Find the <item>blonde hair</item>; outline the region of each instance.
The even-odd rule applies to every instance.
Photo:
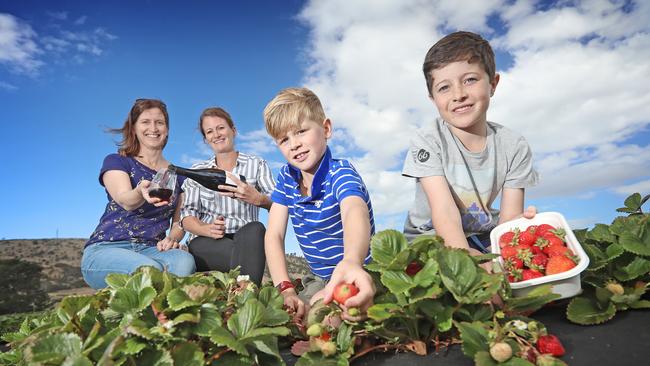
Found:
[[[326,119],[325,113],[318,97],[310,90],[306,88],[286,88],[278,93],[266,106],[263,113],[266,129],[268,134],[276,140],[292,129],[298,129],[301,124],[304,120],[310,120],[320,123]]]

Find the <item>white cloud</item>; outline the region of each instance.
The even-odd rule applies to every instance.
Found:
[[[0,81],[0,89],[2,89],[10,91],[16,90],[19,88],[14,85],[3,81]]]
[[[237,145],[238,150],[244,151],[250,154],[257,155],[264,155],[273,152],[277,150],[275,143],[271,137],[267,133],[264,128],[253,131],[239,134],[237,138]]]
[[[74,32],[59,24],[51,24],[47,27],[48,33],[39,34],[26,22],[10,14],[0,13],[0,64],[4,64],[13,72],[34,76],[38,75],[40,69],[48,63],[57,62],[64,64],[69,60],[78,64],[86,62],[88,56],[98,57],[103,54],[106,43],[114,40],[118,37],[110,33],[105,28],[98,27],[91,30],[82,30],[78,28],[85,23],[87,17],[81,16],[74,23],[77,27]],[[68,14],[64,12],[50,12],[46,14],[56,22],[64,22],[68,20]]]
[[[309,63],[303,83],[319,95],[337,133],[331,141],[332,150],[340,156],[352,159],[371,190],[376,215],[393,215],[409,207],[413,197],[413,185],[399,175],[405,151],[414,129],[430,122],[438,113],[428,99],[421,69],[426,50],[449,30],[466,29],[481,32],[498,50],[510,53],[513,62],[509,69],[500,71],[502,77],[488,115],[489,119],[505,125],[523,134],[531,144],[543,180],[539,186],[529,191],[533,197],[581,196],[597,190],[629,185],[633,181],[647,181],[650,162],[649,146],[630,145],[626,140],[643,131],[650,123],[650,84],[644,81],[650,73],[650,2],[587,1],[561,2],[553,8],[541,10],[537,1],[488,1],[464,2],[462,7],[455,1],[416,0],[404,1],[336,1],[310,1],[298,17],[311,28],[311,40],[307,52]],[[507,25],[507,29],[491,29],[493,17],[498,17]]]
[[[643,196],[650,194],[650,180],[644,180],[635,183],[615,188],[613,189],[616,193],[628,196],[634,193],[639,193]]]
[[[9,14],[4,13],[0,13],[0,64],[6,64],[13,72],[24,73],[30,75],[35,75],[43,64],[38,58],[42,52],[36,42],[37,35],[30,25],[19,19]]]
[[[87,20],[87,16],[84,15],[76,19],[74,22],[75,25],[84,25]]]

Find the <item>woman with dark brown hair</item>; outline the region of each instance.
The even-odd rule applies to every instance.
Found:
[[[111,273],[131,273],[141,266],[148,265],[182,276],[192,274],[195,270],[195,264],[192,255],[181,249],[179,244],[185,233],[177,223],[179,219],[180,207],[179,202],[183,201],[181,190],[183,179],[179,177],[173,195],[166,201],[150,196],[148,192],[152,179],[157,171],[166,169],[169,164],[162,153],[168,139],[169,119],[166,106],[162,101],[151,99],[138,99],[132,107],[122,128],[110,130],[115,133],[121,133],[122,137],[117,154],[109,154],[104,160],[99,176],[99,181],[107,193],[108,203],[97,227],[85,245],[81,265],[84,280],[93,288],[102,288],[106,286],[105,277]],[[171,230],[166,234],[171,222]]]

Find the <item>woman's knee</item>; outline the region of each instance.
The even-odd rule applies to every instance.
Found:
[[[196,266],[195,261],[193,255],[185,251],[178,249],[173,249],[174,253],[173,257],[169,259],[168,267],[168,271],[179,276],[187,276],[192,274],[196,272]]]

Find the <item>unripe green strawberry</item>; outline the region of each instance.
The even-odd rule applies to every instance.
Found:
[[[498,362],[504,362],[508,360],[512,357],[512,350],[511,346],[507,343],[503,342],[494,343],[490,348],[489,352],[492,358]]]
[[[336,350],[336,346],[333,341],[329,341],[322,343],[320,349],[323,354],[327,357],[335,354],[337,349]]]
[[[350,316],[354,317],[359,316],[360,312],[358,308],[354,308],[354,307],[352,308],[348,308],[347,313]]]
[[[321,328],[320,324],[312,324],[307,330],[307,335],[309,336],[316,337],[320,336],[322,332],[322,326]]]
[[[606,284],[606,289],[609,290],[612,294],[619,295],[623,295],[624,293],[624,289],[622,285],[616,282],[610,282]]]

